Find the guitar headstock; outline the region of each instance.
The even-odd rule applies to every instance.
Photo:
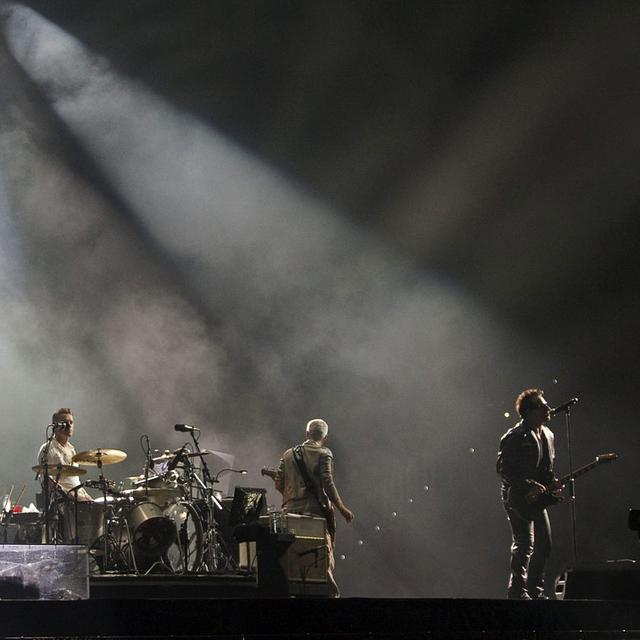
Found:
[[[608,453],[604,454],[601,454],[597,456],[596,457],[596,463],[602,463],[611,462],[617,459],[618,455],[615,453]]]

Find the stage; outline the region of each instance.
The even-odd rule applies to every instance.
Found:
[[[530,602],[480,599],[370,599],[360,598],[268,597],[251,576],[148,576],[100,576],[90,578],[90,599],[61,601],[0,600],[1,638],[302,638],[310,639],[411,638],[640,638],[640,602],[627,600],[555,600]]]

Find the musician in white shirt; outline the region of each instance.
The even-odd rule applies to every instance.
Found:
[[[74,433],[74,417],[70,408],[60,408],[52,416],[54,435],[50,443],[44,443],[40,448],[38,454],[38,464],[44,464],[43,457],[48,445],[47,465],[63,465],[80,466],[73,461],[76,451],[70,440]],[[79,476],[58,477],[57,485],[72,498],[76,497],[74,489],[81,484]],[[81,486],[77,491],[77,497],[78,501],[86,502],[94,500]],[[50,470],[49,474],[52,480],[56,480],[55,470]]]

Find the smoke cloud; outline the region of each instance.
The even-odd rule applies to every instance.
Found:
[[[1,482],[24,481],[50,412],[60,404],[71,404],[78,414],[78,448],[105,446],[127,449],[131,457],[112,474],[137,473],[144,462],[137,441],[146,432],[157,449],[181,445],[171,426],[178,421],[201,426],[203,446],[232,455],[236,466],[251,470],[242,484],[269,487],[269,503],[278,505],[277,495],[258,473],[262,465],[275,465],[283,449],[302,439],[307,419],[327,418],[340,492],[359,517],[352,528],[340,528],[338,574],[346,595],[495,596],[503,593],[508,535],[499,507],[493,461],[499,435],[516,420],[504,417],[519,389],[551,381],[553,364],[532,353],[512,328],[499,321],[471,293],[408,264],[384,245],[204,123],[168,105],[137,82],[115,75],[107,63],[29,10],[18,6],[6,17],[2,76],[10,79],[0,146],[7,196],[3,209],[3,291],[8,302],[2,339],[6,351],[1,400],[16,419],[15,462],[3,468]],[[214,471],[229,458],[211,456]],[[230,490],[238,477],[227,477],[225,489]],[[14,425],[4,425],[3,434],[14,434]],[[42,100],[30,98],[34,86]]]

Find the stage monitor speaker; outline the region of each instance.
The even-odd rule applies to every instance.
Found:
[[[606,564],[573,568],[568,570],[556,580],[556,595],[557,599],[598,600],[640,600],[640,570],[627,563],[610,563]]]
[[[303,537],[324,538],[326,530],[326,518],[313,516],[281,512],[273,512],[259,518],[259,523],[264,526],[275,532],[281,532],[292,533],[299,537]]]

